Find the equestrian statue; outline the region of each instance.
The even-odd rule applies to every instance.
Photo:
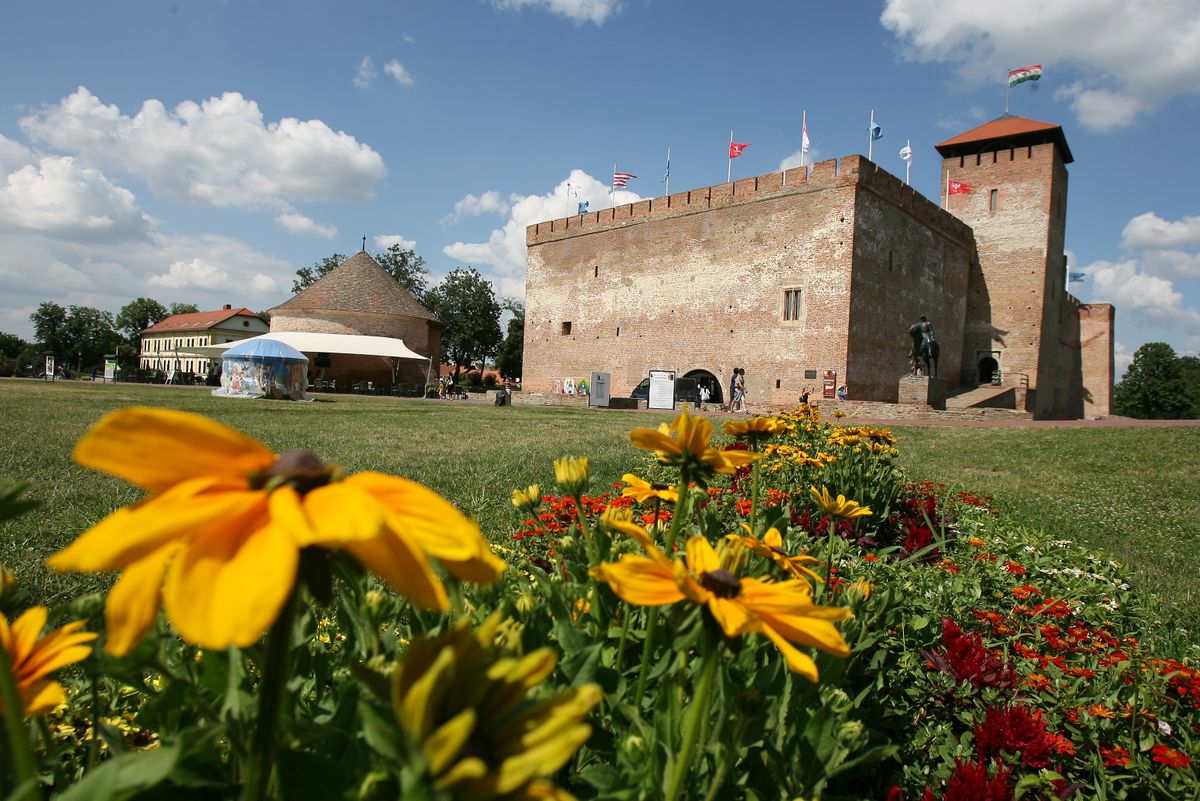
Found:
[[[914,374],[928,376],[937,377],[940,347],[933,335],[933,327],[925,315],[921,315],[919,322],[911,326],[908,331],[912,341],[912,348],[909,354],[910,363],[913,368]]]

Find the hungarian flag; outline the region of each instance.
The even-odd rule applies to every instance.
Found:
[[[741,143],[731,142],[729,146],[729,159],[740,157],[745,149],[749,147],[753,143]]]
[[[1042,76],[1042,64],[1026,66],[1009,71],[1008,76],[1008,85],[1010,88],[1027,81],[1038,81]]]
[[[948,195],[967,193],[971,192],[971,186],[963,182],[950,180],[948,183]]]
[[[614,172],[613,177],[612,186],[615,188],[622,188],[627,186],[630,179],[638,178],[636,175],[624,172]]]

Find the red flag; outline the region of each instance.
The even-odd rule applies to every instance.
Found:
[[[749,147],[753,143],[741,143],[731,142],[729,146],[729,159],[740,157],[745,149]]]
[[[948,182],[948,195],[964,193],[968,193],[972,190],[970,185],[959,181],[952,181],[954,180]]]

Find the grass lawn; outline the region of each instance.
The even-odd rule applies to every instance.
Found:
[[[639,463],[643,456],[628,443],[627,431],[670,419],[656,414],[525,407],[499,408],[471,403],[337,396],[307,404],[213,398],[206,389],[130,385],[0,380],[0,481],[30,480],[29,496],[43,503],[39,510],[8,525],[0,541],[0,560],[42,601],[63,600],[95,586],[96,579],[49,575],[40,561],[117,506],[134,500],[139,493],[122,482],[75,466],[70,457],[72,445],[103,413],[131,404],[159,405],[203,413],[261,439],[278,451],[303,447],[351,471],[380,470],[419,480],[447,496],[466,513],[477,515],[489,537],[503,538],[517,527],[518,517],[508,499],[513,488],[535,482],[552,486],[552,459],[563,454],[589,455],[597,488],[606,486]],[[1180,643],[1200,643],[1200,610],[1195,602],[1200,571],[1200,481],[1200,428],[1062,429],[999,429],[896,426],[902,461],[914,478],[940,481],[991,494],[1010,520],[1098,548],[1132,567],[1138,583],[1160,600],[1162,628]]]

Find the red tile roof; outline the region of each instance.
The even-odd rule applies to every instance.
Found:
[[[246,308],[238,308],[173,315],[142,331],[142,333],[157,333],[204,330],[210,329],[235,316],[241,315],[256,316],[256,312]]]
[[[1060,125],[1005,114],[998,118],[939,143],[935,147],[943,157],[980,152],[982,143],[1002,142],[1017,146],[1021,146],[1051,142],[1057,145],[1064,163],[1071,163],[1073,159]]]
[[[271,310],[293,313],[304,311],[337,311],[364,312],[420,318],[437,322],[437,318],[409,291],[396,282],[387,271],[364,250],[348,259],[295,296]]]

